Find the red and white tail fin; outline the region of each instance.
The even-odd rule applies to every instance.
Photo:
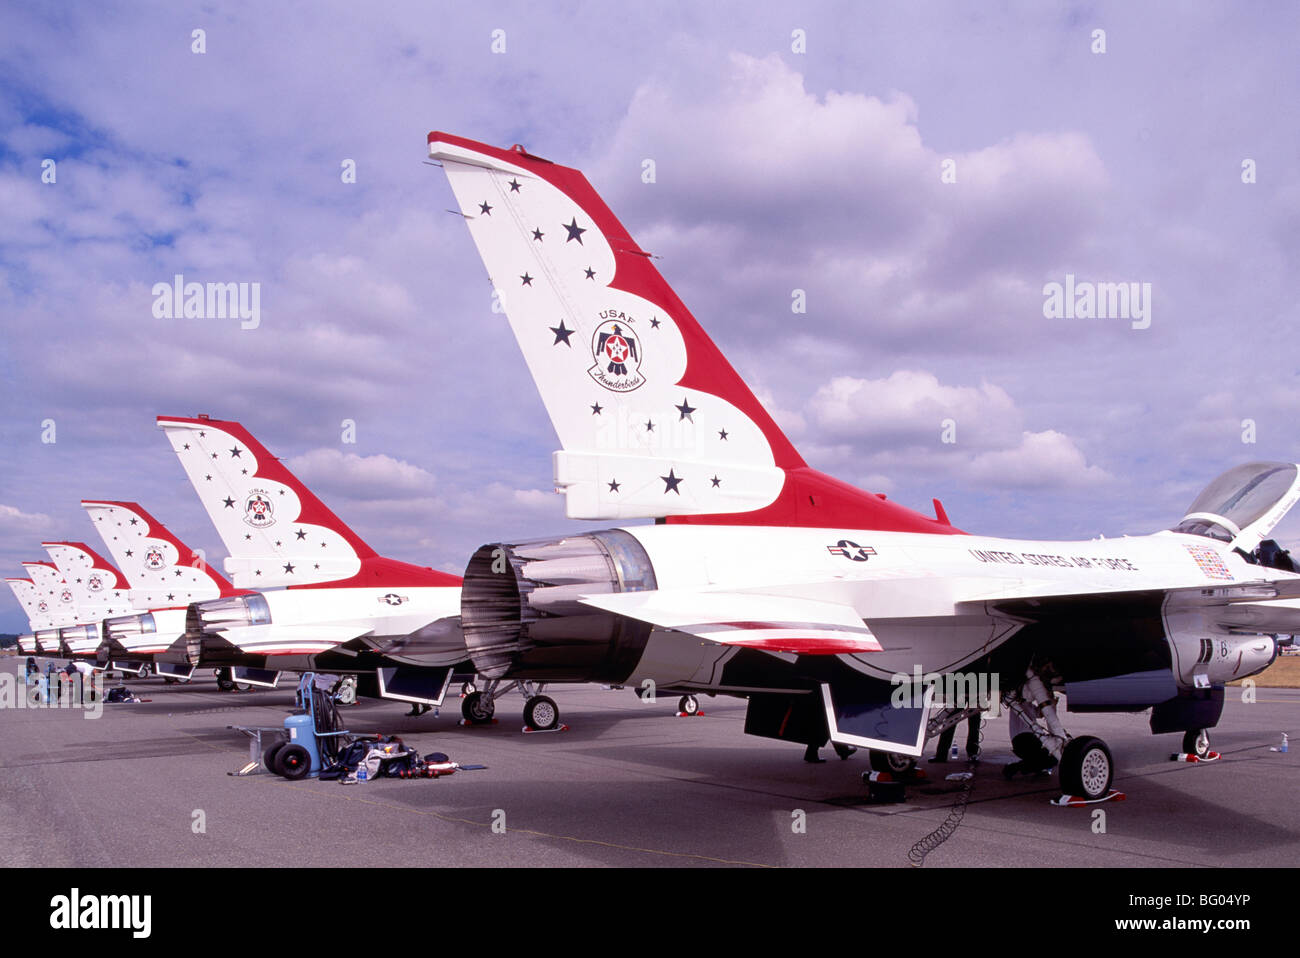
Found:
[[[375,558],[377,554],[237,422],[198,418],[158,417],[158,425],[164,431],[230,555],[224,566],[238,588],[265,588],[349,579],[358,573],[364,560]]]
[[[48,603],[42,599],[34,582],[27,578],[6,578],[5,580],[13,592],[29,621],[29,628],[33,631],[55,628]]]
[[[76,596],[63,575],[52,562],[32,561],[22,563],[23,568],[36,586],[39,601],[44,607],[40,610],[51,617],[49,628],[61,628],[77,624],[77,609]]]
[[[812,525],[953,532],[951,527],[810,470],[786,436],[580,172],[534,157],[519,147],[505,150],[435,131],[428,136],[429,156],[441,163],[564,448],[555,454],[555,480],[572,518],[671,517],[677,521]]]
[[[196,602],[232,594],[234,590],[230,582],[207,563],[204,557],[190,549],[137,503],[83,500],[82,504],[110,552],[129,583],[131,604],[136,608],[149,609],[183,606]]]
[[[94,621],[135,611],[129,599],[130,585],[117,569],[84,542],[45,542],[41,545],[48,553],[74,595],[78,622]]]

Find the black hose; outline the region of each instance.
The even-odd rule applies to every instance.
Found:
[[[921,867],[927,855],[939,847],[953,835],[963,820],[973,787],[976,758],[971,756],[968,765],[969,778],[964,779],[945,820],[935,829],[912,845],[907,856],[910,863],[916,867]],[[984,720],[980,721],[978,747],[982,751]]]

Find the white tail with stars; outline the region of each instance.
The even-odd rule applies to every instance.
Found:
[[[55,629],[74,625],[77,620],[77,606],[74,592],[66,581],[64,576],[52,562],[33,562],[22,562],[24,569],[35,585],[39,598],[47,607],[46,611],[50,617],[50,628]]]
[[[348,579],[358,573],[364,559],[375,557],[376,553],[349,528],[238,423],[204,418],[188,419],[159,416],[158,425],[164,431],[229,553],[224,567],[237,587],[259,589]]]
[[[50,556],[73,594],[76,605],[76,614],[79,621],[94,621],[135,611],[129,599],[129,585],[119,571],[86,544],[79,542],[46,542],[41,545]]]
[[[31,579],[14,577],[5,579],[29,619],[29,628],[34,631],[49,629],[57,627],[52,616],[50,603],[42,599],[35,584]]]
[[[219,597],[233,591],[228,581],[208,565],[202,556],[190,549],[137,503],[83,500],[82,505],[129,583],[131,604],[140,610],[187,606],[191,603]]]
[[[593,519],[748,512],[773,504],[783,489],[787,470],[805,465],[792,446],[580,172],[533,157],[517,147],[509,152],[443,133],[429,134],[429,156],[441,162],[563,446],[554,459],[556,489],[564,493],[569,517]]]

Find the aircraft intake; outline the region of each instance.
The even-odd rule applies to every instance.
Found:
[[[536,540],[515,545],[489,544],[477,550],[466,569],[462,590],[462,626],[469,655],[477,672],[488,678],[514,678],[565,682],[620,681],[632,673],[649,637],[651,626],[581,604],[581,596],[656,589],[656,579],[648,555],[634,536],[619,529],[556,539]]]

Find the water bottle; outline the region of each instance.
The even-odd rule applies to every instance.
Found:
[[[368,776],[366,766],[363,764],[358,767],[357,776],[358,782],[364,782],[368,780]]]
[[[957,761],[959,757],[959,750],[958,746],[954,744],[950,747],[949,758],[950,761]]]

